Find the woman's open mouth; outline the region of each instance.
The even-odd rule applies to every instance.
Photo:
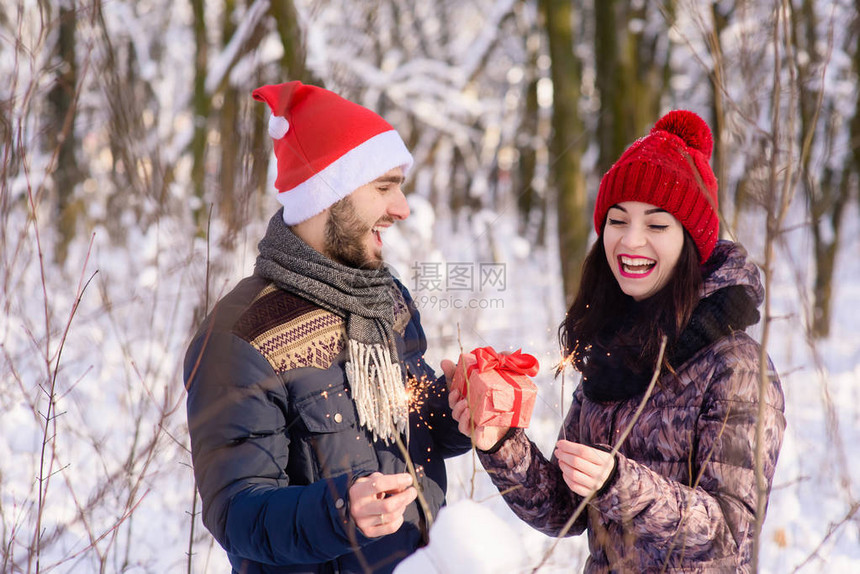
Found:
[[[648,276],[653,270],[658,262],[650,258],[627,256],[629,255],[621,255],[617,257],[621,276],[632,278],[640,278]]]

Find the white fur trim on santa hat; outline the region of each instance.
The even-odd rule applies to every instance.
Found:
[[[373,137],[350,150],[320,172],[291,189],[278,194],[278,201],[284,206],[283,219],[287,225],[295,225],[321,212],[343,198],[349,195],[359,187],[371,182],[396,167],[401,167],[405,176],[413,162],[412,157],[398,133],[394,130],[389,130]]]

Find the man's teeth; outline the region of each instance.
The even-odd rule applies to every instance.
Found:
[[[621,257],[621,262],[626,272],[633,273],[644,273],[651,269],[656,263],[654,260],[639,258]]]

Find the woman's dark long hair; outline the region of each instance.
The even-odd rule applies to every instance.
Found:
[[[559,328],[559,338],[567,358],[559,367],[560,371],[569,361],[578,371],[582,372],[591,350],[613,340],[634,346],[637,352],[627,358],[628,366],[638,372],[653,371],[656,366],[662,339],[667,338],[667,355],[669,355],[682,331],[686,327],[699,300],[703,278],[697,249],[690,235],[684,229],[684,242],[678,262],[667,284],[657,293],[647,299],[647,304],[638,304],[622,291],[607,261],[602,235],[593,245],[583,264],[581,281],[576,297]],[[661,368],[671,368],[665,355]]]

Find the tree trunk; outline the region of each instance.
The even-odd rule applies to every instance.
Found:
[[[850,189],[849,181],[855,167],[851,161],[838,173],[826,168],[821,176],[816,172],[811,152],[801,156],[802,185],[812,217],[815,265],[812,318],[810,329],[813,338],[824,338],[829,336],[831,319],[831,299],[836,256],[838,252],[842,217]],[[822,67],[827,65],[820,52],[817,28],[818,20],[812,0],[804,0],[799,11],[791,11],[791,28],[795,50],[807,52],[808,58],[798,62],[798,83],[801,126],[800,137],[811,145],[818,139],[820,118],[833,115],[820,113],[820,92],[824,87],[820,76]],[[855,117],[852,121],[849,130],[852,139],[858,136],[857,112],[860,108],[860,94],[855,98]],[[828,126],[823,130],[827,138],[826,149],[831,150],[834,134]],[[856,45],[853,53],[855,74],[860,70]]]
[[[211,108],[211,100],[206,92],[205,83],[208,66],[208,47],[205,17],[205,0],[191,0],[193,15],[193,28],[195,43],[195,60],[193,86],[193,97],[192,108],[194,127],[191,145],[192,164],[191,173],[191,181],[194,195],[199,201],[193,212],[199,234],[204,234],[206,226],[206,215],[208,211],[205,204],[206,151],[208,134],[208,120]]]
[[[321,82],[310,73],[306,66],[306,52],[296,9],[293,0],[278,0],[271,3],[270,11],[276,23],[277,31],[283,47],[283,53],[281,61],[281,72],[285,81],[297,80],[322,86]]]
[[[597,139],[599,147],[598,174],[604,174],[635,139],[642,137],[658,118],[670,73],[668,44],[663,54],[661,42],[667,41],[664,33],[649,34],[647,23],[650,3],[644,3],[638,8],[631,7],[630,3],[613,0],[595,1],[595,55],[596,83],[601,103],[597,129]],[[668,20],[667,27],[672,25],[674,2],[665,2],[663,10]],[[631,20],[644,22],[638,30],[631,27]]]
[[[624,102],[623,107],[625,114],[621,118],[629,118],[625,125],[626,135],[618,154],[636,139],[646,134],[648,129],[655,123],[661,111],[661,100],[666,91],[671,70],[669,63],[669,44],[665,44],[665,53],[661,53],[663,42],[668,42],[666,35],[662,33],[652,34],[647,25],[649,17],[650,3],[643,3],[637,8],[630,8],[621,20],[623,24],[618,37],[627,39],[625,49],[621,52],[622,60],[621,69],[624,76],[632,79],[627,89],[620,94]],[[667,0],[661,3],[667,29],[673,25],[674,5],[671,0]],[[638,29],[631,26],[633,21],[644,22]]]
[[[729,21],[732,9],[721,12],[719,2],[715,1],[710,4],[713,27],[710,39],[710,49],[713,62],[713,68],[710,75],[712,86],[712,107],[711,111],[713,118],[713,164],[718,183],[718,196],[719,212],[723,221],[725,221],[724,212],[727,202],[726,187],[728,183],[728,161],[724,134],[725,122],[725,114],[723,65],[721,37],[722,33]]]
[[[238,229],[241,224],[238,220],[236,207],[237,185],[236,177],[239,155],[239,140],[240,134],[238,123],[238,96],[236,88],[227,80],[221,89],[222,103],[219,111],[220,135],[219,143],[220,149],[219,176],[219,217],[225,225],[227,231],[223,236],[223,246],[229,250],[232,246]],[[236,4],[235,0],[225,0],[224,5],[222,28],[222,46],[227,46],[236,30],[233,21]]]
[[[617,19],[618,8],[616,0],[600,0],[595,2],[595,54],[596,86],[600,96],[600,113],[597,124],[597,139],[599,150],[597,173],[601,175],[606,172],[621,154],[632,137],[623,128],[624,106],[622,95],[626,92],[625,85],[626,75],[622,69],[618,46],[619,38]]]
[[[59,8],[58,33],[55,50],[59,61],[55,82],[48,96],[52,119],[48,140],[49,152],[57,152],[57,166],[53,176],[57,194],[56,214],[58,229],[58,235],[54,257],[56,262],[61,265],[65,262],[69,244],[75,236],[78,219],[82,212],[81,202],[75,199],[75,191],[80,175],[75,153],[77,146],[74,127],[76,111],[77,67],[76,63],[75,34],[77,19],[75,10],[63,6]]]
[[[534,180],[537,164],[537,154],[536,145],[539,120],[539,110],[537,92],[539,73],[537,63],[538,50],[532,50],[529,55],[529,64],[526,74],[525,107],[517,135],[516,146],[519,151],[515,189],[518,190],[517,197],[521,234],[528,235],[533,211],[537,204],[541,203],[541,198],[534,188]],[[541,245],[544,238],[540,237],[536,242]],[[538,235],[543,236],[539,231]]]
[[[553,96],[550,179],[556,186],[558,197],[558,222],[559,244],[564,291],[567,302],[572,301],[578,285],[588,240],[590,218],[587,212],[587,197],[581,160],[584,137],[584,129],[578,110],[581,85],[581,63],[573,50],[573,4],[579,7],[580,3],[573,3],[569,0],[540,0],[540,7],[547,33],[551,63],[551,76],[553,84]]]
[[[263,196],[268,190],[267,168],[268,164],[268,159],[271,154],[271,141],[267,129],[267,118],[268,114],[267,107],[263,105],[252,105],[249,115],[252,121],[250,151],[250,179],[249,186]],[[263,77],[259,76],[256,85],[262,85]]]

